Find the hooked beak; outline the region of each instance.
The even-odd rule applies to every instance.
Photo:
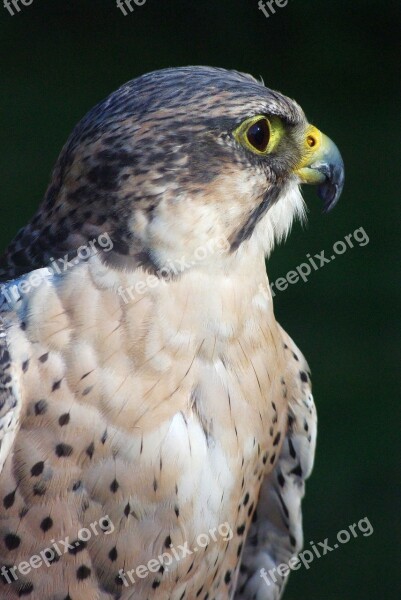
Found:
[[[330,211],[337,203],[341,195],[344,184],[344,164],[340,153],[336,145],[326,136],[313,126],[309,126],[306,132],[305,147],[301,162],[294,171],[299,178],[301,183],[312,184],[318,185],[318,196],[324,201],[324,212]]]

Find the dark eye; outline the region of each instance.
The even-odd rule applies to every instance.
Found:
[[[269,121],[265,118],[261,118],[251,125],[248,129],[246,135],[248,141],[254,148],[260,152],[265,152],[268,146],[270,139],[270,128]]]

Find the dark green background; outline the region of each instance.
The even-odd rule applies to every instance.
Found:
[[[347,178],[344,194],[334,213],[324,217],[313,189],[304,190],[310,211],[307,229],[296,226],[285,246],[277,248],[267,267],[272,281],[300,264],[308,253],[329,252],[335,242],[362,226],[370,237],[369,245],[352,249],[310,276],[310,281],[292,286],[274,298],[278,318],[306,354],[311,366],[320,422],[316,466],[308,486],[304,512],[306,542],[334,538],[338,531],[366,516],[375,528],[373,536],[361,536],[291,576],[286,598],[329,600],[400,598],[396,561],[400,540],[396,544],[395,525],[399,522],[400,498],[396,499],[399,417],[395,375],[399,360],[399,339],[396,334],[400,304],[399,265],[399,206],[400,76],[398,70],[400,17],[399,2],[366,0],[292,0],[268,19],[257,9],[257,0],[212,0],[208,1],[150,0],[125,18],[113,1],[36,0],[13,17],[0,5],[1,94],[0,115],[1,246],[5,245],[28,219],[40,201],[59,150],[76,122],[89,108],[128,79],[157,68],[190,64],[208,64],[247,71],[264,78],[266,84],[298,100],[311,121],[336,141],[344,156]]]

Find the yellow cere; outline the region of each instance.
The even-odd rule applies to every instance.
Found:
[[[314,161],[318,159],[324,147],[326,138],[315,126],[309,125],[303,135],[303,140],[301,143],[302,151],[302,155],[298,164],[295,169],[295,171],[303,183],[316,184],[323,182],[325,180],[325,176],[320,172],[309,167]]]

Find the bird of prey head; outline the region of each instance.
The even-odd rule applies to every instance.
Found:
[[[308,122],[302,110],[293,100],[269,89],[249,75],[217,68],[185,67],[152,72],[127,83],[94,108],[76,127],[61,153],[43,203],[35,216],[10,245],[2,260],[3,274],[14,276],[44,265],[52,258],[73,254],[75,249],[93,237],[107,231],[115,244],[107,259],[116,267],[158,269],[184,255],[188,257],[212,238],[225,238],[230,247],[226,260],[243,252],[269,253],[275,241],[288,233],[295,215],[302,216],[304,208],[299,188],[300,183],[316,183],[326,211],[336,204],[342,190],[344,175],[341,157],[334,143]]]

